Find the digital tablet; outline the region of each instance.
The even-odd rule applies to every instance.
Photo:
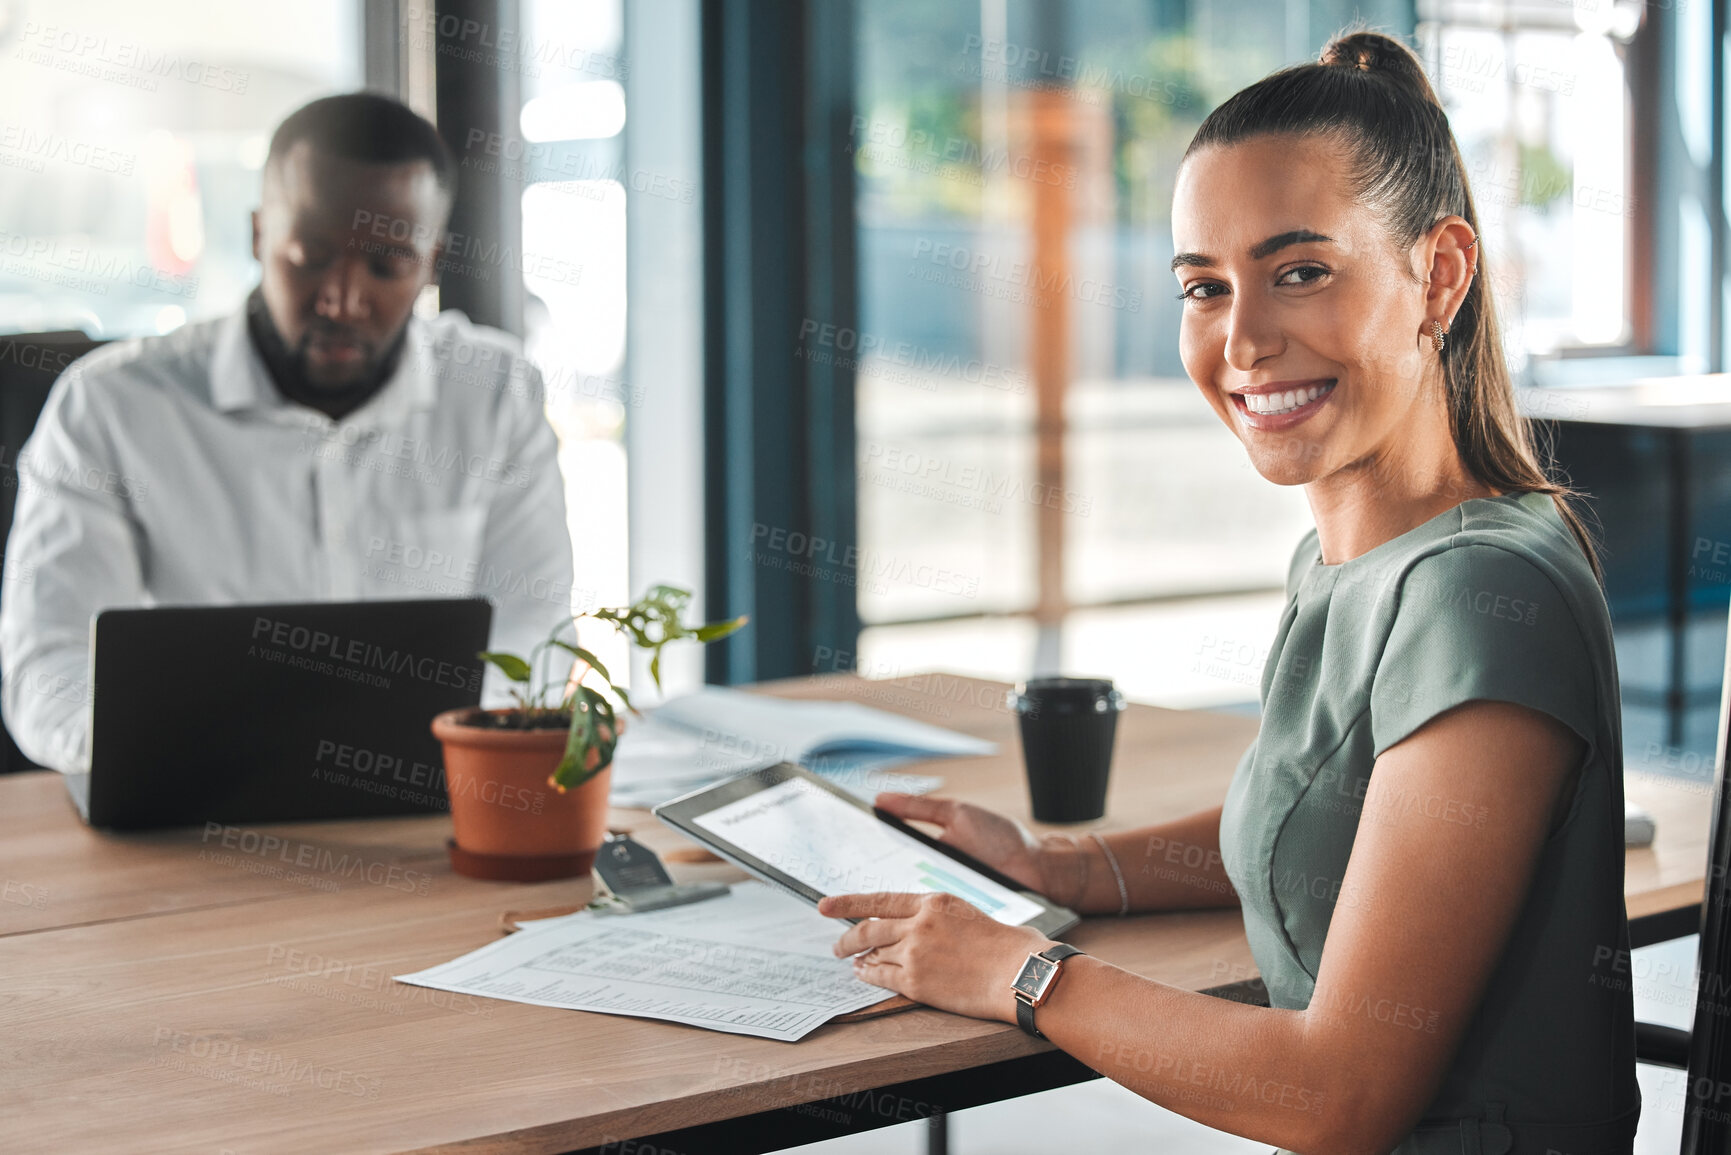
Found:
[[[1079,916],[954,848],[945,845],[796,765],[785,763],[745,773],[652,808],[658,818],[756,876],[814,904],[827,895],[873,892],[947,892],[959,896],[1001,923],[1030,926],[1051,938],[1077,924]]]

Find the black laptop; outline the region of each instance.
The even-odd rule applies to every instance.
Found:
[[[440,748],[428,726],[444,710],[478,704],[492,608],[484,599],[429,600],[108,610],[97,615],[94,632],[91,770],[66,777],[74,800],[89,825],[114,829],[141,829],[213,822],[256,823],[429,813],[447,810]]]

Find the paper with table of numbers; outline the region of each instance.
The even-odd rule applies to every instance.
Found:
[[[450,962],[395,979],[408,984],[545,1006],[660,1019],[727,1032],[795,1042],[833,1017],[893,997],[892,992],[859,981],[846,958],[834,958],[830,949],[849,924],[819,915],[811,905],[758,882],[740,882],[724,897],[658,911],[599,917],[588,912],[525,922],[519,931]]]

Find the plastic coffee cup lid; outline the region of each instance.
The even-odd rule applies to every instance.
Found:
[[[1019,713],[1035,714],[1048,711],[1056,713],[1104,713],[1122,711],[1128,705],[1121,692],[1115,689],[1110,679],[1054,676],[1026,679],[1007,695],[1009,707]]]

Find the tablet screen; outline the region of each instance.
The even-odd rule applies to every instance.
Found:
[[[941,891],[957,895],[999,922],[1019,926],[1045,913],[1039,905],[965,865],[948,858],[879,819],[873,813],[794,777],[691,818],[694,824],[824,895],[883,891],[923,893]]]

